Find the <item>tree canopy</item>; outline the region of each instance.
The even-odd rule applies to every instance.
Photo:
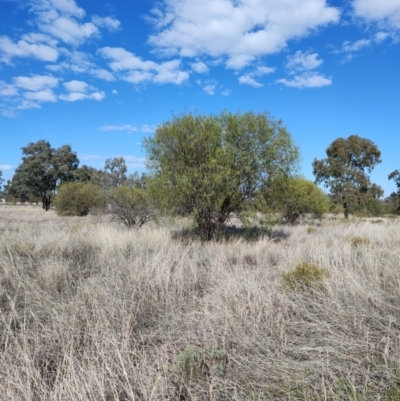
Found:
[[[148,166],[154,175],[148,184],[155,197],[159,200],[161,206],[178,215],[191,215],[199,228],[203,241],[211,240],[232,212],[240,212],[247,202],[253,200],[266,180],[277,174],[288,173],[298,164],[298,150],[288,132],[281,121],[277,121],[265,113],[256,114],[251,112],[234,114],[224,111],[219,116],[186,114],[176,117],[158,127],[153,137],[146,140],[144,144],[148,154]]]
[[[51,147],[49,142],[44,140],[40,140],[35,143],[29,143],[27,146],[22,148],[23,155],[22,162],[18,167],[8,188],[9,194],[22,200],[37,198],[41,199],[43,208],[47,211],[50,207],[51,201],[55,193],[57,186],[64,182],[72,181],[74,178],[74,172],[79,165],[79,161],[75,152],[72,152],[70,145],[64,145],[56,149]]]
[[[383,196],[383,191],[381,187],[375,184],[371,183],[369,175],[375,166],[381,162],[381,153],[376,145],[368,139],[360,137],[356,135],[352,135],[347,138],[337,138],[326,150],[327,158],[320,160],[315,159],[312,165],[316,183],[321,183],[330,188],[332,198],[342,204],[345,218],[349,217],[350,210],[352,205],[365,205],[372,200]]]

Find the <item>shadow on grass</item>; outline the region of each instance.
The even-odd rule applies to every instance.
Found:
[[[290,233],[280,229],[265,228],[257,226],[244,227],[226,226],[221,229],[217,234],[215,240],[217,242],[227,242],[236,241],[240,239],[246,242],[255,242],[266,238],[275,242],[280,242],[290,237]],[[195,226],[194,228],[188,228],[172,231],[172,239],[184,243],[200,242],[200,230]]]

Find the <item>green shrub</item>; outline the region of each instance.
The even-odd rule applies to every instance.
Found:
[[[86,216],[91,208],[100,207],[104,205],[99,186],[91,184],[76,182],[70,182],[62,185],[58,190],[54,202],[55,210],[58,215],[63,216]]]
[[[308,227],[307,230],[307,234],[312,234],[316,232],[316,229],[313,227]]]
[[[296,266],[296,268],[288,272],[283,274],[284,283],[290,288],[303,287],[321,287],[324,278],[328,275],[328,271],[324,268],[322,268],[315,264],[307,262],[302,262]]]
[[[302,214],[307,213],[313,214],[314,217],[321,218],[329,209],[329,200],[327,196],[317,185],[312,182],[300,177],[294,177],[278,176],[268,182],[263,190],[263,194],[267,205],[272,211],[281,213],[289,224],[294,224]]]
[[[350,237],[350,241],[352,246],[354,247],[365,246],[365,245],[369,245],[371,241],[368,238],[356,236],[354,237]]]

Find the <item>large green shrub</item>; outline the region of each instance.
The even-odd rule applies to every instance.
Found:
[[[92,208],[100,207],[104,205],[104,201],[101,195],[101,191],[99,187],[93,184],[78,182],[70,182],[62,185],[58,190],[54,202],[56,213],[61,216],[86,216]]]
[[[291,177],[279,176],[269,181],[263,191],[267,206],[270,209],[274,212],[282,213],[289,224],[294,224],[302,213],[310,213],[320,217],[324,213],[328,212],[329,208],[329,200],[326,194],[312,182],[300,177]]]
[[[213,240],[231,213],[241,212],[256,196],[260,188],[268,178],[283,172],[290,173],[298,159],[298,151],[289,133],[280,121],[273,120],[268,114],[242,113],[235,114],[224,112],[218,116],[213,115],[209,116],[186,114],[160,125],[153,136],[145,141],[148,158],[148,166],[154,175],[149,182],[149,189],[162,208],[170,213],[186,216],[191,215],[199,230],[203,241]]]

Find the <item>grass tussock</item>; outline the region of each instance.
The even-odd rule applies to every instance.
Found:
[[[183,241],[174,234],[177,226],[147,227],[135,232],[91,216],[80,218],[63,218],[35,209],[0,207],[0,399],[15,401],[84,401],[138,401],[179,400],[193,401],[258,400],[400,400],[400,345],[398,338],[400,327],[400,278],[399,273],[400,225],[394,220],[385,220],[385,224],[325,222],[310,236],[303,226],[273,228],[273,233],[250,242],[234,237],[227,241],[202,244],[197,240]],[[356,252],[349,238],[367,238],[375,244]],[[289,291],[282,284],[282,277],[295,284],[310,291]],[[313,291],[313,285],[323,283],[323,291]],[[298,266],[289,273],[286,266]]]
[[[352,247],[356,247],[367,246],[371,244],[371,242],[368,238],[360,236],[354,236],[349,238],[350,244],[351,242]]]
[[[311,287],[318,288],[322,287],[323,281],[328,275],[327,269],[319,267],[319,266],[313,263],[305,262],[300,263],[292,270],[283,274],[284,284],[290,288],[298,288]]]

